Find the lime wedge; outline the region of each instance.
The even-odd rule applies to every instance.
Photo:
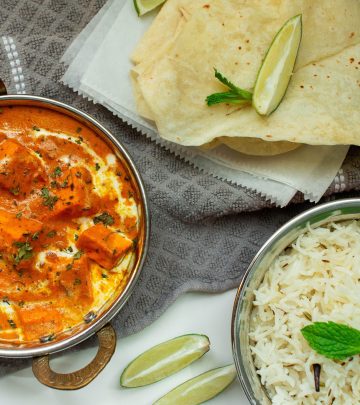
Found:
[[[236,371],[234,365],[230,365],[223,367],[214,369],[204,373],[180,385],[155,402],[153,405],[195,405],[200,404],[214,397],[219,394],[232,383],[236,376]]]
[[[275,37],[263,61],[259,71],[255,85],[253,96],[253,106],[260,115],[270,115],[279,105],[285,94],[292,75],[302,36],[302,15],[297,15],[286,22]]]
[[[139,16],[141,16],[151,11],[166,1],[167,0],[134,0],[134,5],[137,12]]]
[[[138,387],[154,383],[184,368],[204,355],[210,349],[210,343],[208,337],[204,335],[193,334],[189,334],[169,340],[151,348],[136,358],[126,367],[121,376],[120,383],[123,387]]]

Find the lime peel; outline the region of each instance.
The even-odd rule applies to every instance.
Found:
[[[164,342],[149,349],[130,362],[123,372],[120,378],[120,384],[124,387],[138,387],[151,384],[161,380],[177,372],[202,357],[210,349],[210,342],[208,337],[204,335],[194,334],[188,334]]]
[[[262,63],[256,80],[253,97],[253,106],[260,115],[269,115],[274,112],[281,102],[285,94],[292,76],[302,36],[302,15],[300,14],[289,19],[278,32],[274,38]]]
[[[167,0],[133,0],[135,9],[139,17],[153,10],[157,7],[165,2]]]
[[[230,365],[214,369],[213,369],[191,379],[180,385],[155,402],[153,405],[195,405],[200,404],[215,397],[227,388],[234,380],[236,376],[236,370],[234,365]]]

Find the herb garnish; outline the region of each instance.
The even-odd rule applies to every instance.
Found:
[[[60,167],[58,165],[54,170],[52,174],[51,173],[51,177],[56,178],[56,177],[60,177],[62,175],[62,171]]]
[[[210,106],[221,103],[243,104],[252,101],[252,93],[246,90],[240,88],[235,85],[226,78],[218,71],[214,67],[215,73],[215,77],[222,83],[229,88],[229,91],[225,92],[211,94],[206,98],[206,102],[208,106]]]
[[[36,126],[33,126],[32,129],[36,131],[40,131],[40,128]]]
[[[11,328],[16,329],[17,327],[14,321],[10,319],[8,319],[8,322],[11,327]]]
[[[9,191],[14,195],[16,196],[19,195],[20,191],[20,189],[19,185],[14,188],[11,188]]]
[[[96,171],[99,171],[100,167],[99,163],[96,162],[95,167]]]
[[[54,236],[58,233],[54,230],[53,230],[49,232],[48,231],[47,237],[51,238],[56,237]]]
[[[103,212],[102,214],[98,216],[93,219],[94,224],[102,223],[105,225],[113,225],[114,223],[115,222],[113,217],[107,212]]]
[[[21,260],[25,260],[30,259],[33,255],[33,249],[29,242],[16,242],[15,241],[14,246],[18,248],[17,254],[13,256],[15,264],[19,264]]]
[[[50,194],[49,189],[48,189],[45,187],[44,186],[41,190],[41,195],[43,199],[43,205],[48,207],[52,210],[55,204],[58,200],[58,197]]]
[[[19,219],[22,217],[22,212],[21,211],[16,214],[16,218]]]
[[[346,325],[332,322],[316,322],[301,329],[301,332],[313,350],[320,354],[331,359],[342,360],[357,354],[360,354],[360,330],[355,329]]]
[[[84,253],[80,250],[76,252],[73,256],[74,260],[80,259],[83,254]]]
[[[39,237],[40,232],[38,231],[36,232],[32,235],[32,240],[36,240],[40,238]]]

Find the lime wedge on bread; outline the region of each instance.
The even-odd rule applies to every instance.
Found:
[[[292,75],[302,36],[302,15],[297,15],[288,20],[279,31],[272,42],[259,70],[255,85],[252,102],[254,107],[259,114],[267,116],[271,114],[279,105],[285,94]]]
[[[153,10],[166,1],[167,0],[134,0],[134,6],[139,16],[141,16]]]

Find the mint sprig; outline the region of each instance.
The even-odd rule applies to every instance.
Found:
[[[243,104],[244,103],[251,102],[252,98],[252,93],[246,90],[240,88],[235,85],[218,71],[214,67],[215,73],[215,77],[222,83],[227,87],[228,87],[230,91],[212,94],[207,97],[206,100],[207,105],[209,106],[221,103]]]
[[[360,331],[346,325],[332,322],[316,322],[301,329],[302,334],[309,344],[311,348],[320,354],[331,359],[342,360],[355,355],[360,354]]]

